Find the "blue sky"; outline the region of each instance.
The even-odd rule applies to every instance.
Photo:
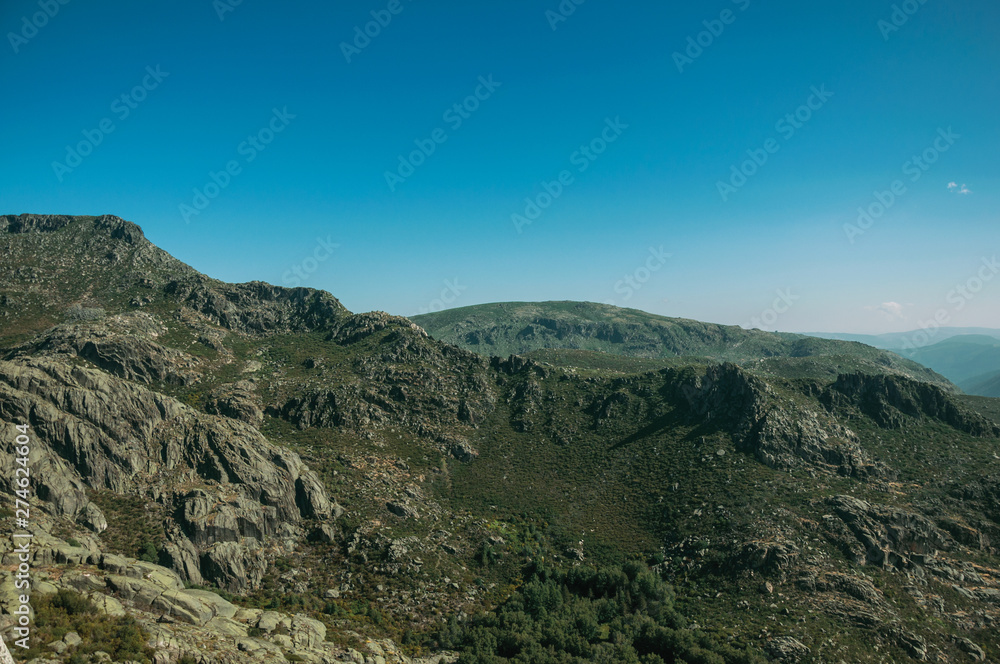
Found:
[[[214,278],[324,288],[355,312],[378,309],[400,314],[493,301],[566,299],[608,302],[667,315],[791,331],[887,332],[917,328],[937,316],[951,325],[1000,327],[1000,282],[990,260],[997,252],[1000,25],[1000,4],[984,0],[897,3],[853,0],[816,5],[780,0],[719,0],[672,7],[659,3],[380,0],[338,3],[208,0],[161,3],[8,0],[0,5],[0,85],[6,91],[0,135],[0,209],[5,213],[115,214],[140,224],[153,242]],[[859,223],[859,207],[874,213]]]

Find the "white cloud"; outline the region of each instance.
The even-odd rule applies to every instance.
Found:
[[[891,302],[885,302],[877,306],[871,306],[865,307],[866,310],[873,311],[878,311],[882,313],[890,320],[901,320],[905,318],[904,311],[906,305],[896,302],[889,301]]]
[[[961,195],[965,195],[973,193],[967,186],[966,184],[959,185],[955,182],[950,182],[947,186],[948,190],[953,193],[956,193]]]

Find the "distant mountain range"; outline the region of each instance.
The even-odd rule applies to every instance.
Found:
[[[911,346],[922,347],[942,342],[958,336],[979,335],[1000,339],[1000,329],[976,327],[944,327],[929,331],[922,330],[874,335],[843,333],[809,332],[803,334],[819,338],[861,342],[879,348],[889,350],[909,349]]]
[[[809,333],[820,338],[856,341],[894,352],[934,370],[952,381],[968,394],[993,397],[1000,397],[1000,330],[988,328],[940,328],[928,336],[933,343],[922,345],[918,342],[928,334],[920,330],[903,333],[894,333],[879,335],[860,335],[829,333]]]

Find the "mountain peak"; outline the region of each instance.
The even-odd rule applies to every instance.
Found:
[[[130,312],[147,307],[176,311],[182,308],[192,309],[221,325],[249,333],[260,333],[282,329],[325,329],[350,313],[329,293],[304,288],[292,289],[262,283],[228,284],[206,276],[150,242],[138,225],[114,215],[86,216],[22,214],[0,216],[0,251],[6,258],[0,269],[0,318],[17,322],[7,328],[21,333],[36,333],[52,325],[73,320],[79,307],[115,313]]]
[[[138,225],[111,214],[96,216],[82,216],[23,213],[19,215],[0,215],[0,232],[15,234],[31,234],[54,233],[74,224],[89,225],[95,230],[106,232],[114,239],[120,239],[133,244],[146,239],[142,230]]]

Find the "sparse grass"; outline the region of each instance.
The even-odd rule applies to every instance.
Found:
[[[166,539],[163,527],[163,519],[162,508],[148,504],[141,497],[119,494],[109,491],[102,490],[90,492],[90,499],[103,511],[108,523],[108,527],[99,537],[110,551],[151,562],[157,562],[159,548]]]

